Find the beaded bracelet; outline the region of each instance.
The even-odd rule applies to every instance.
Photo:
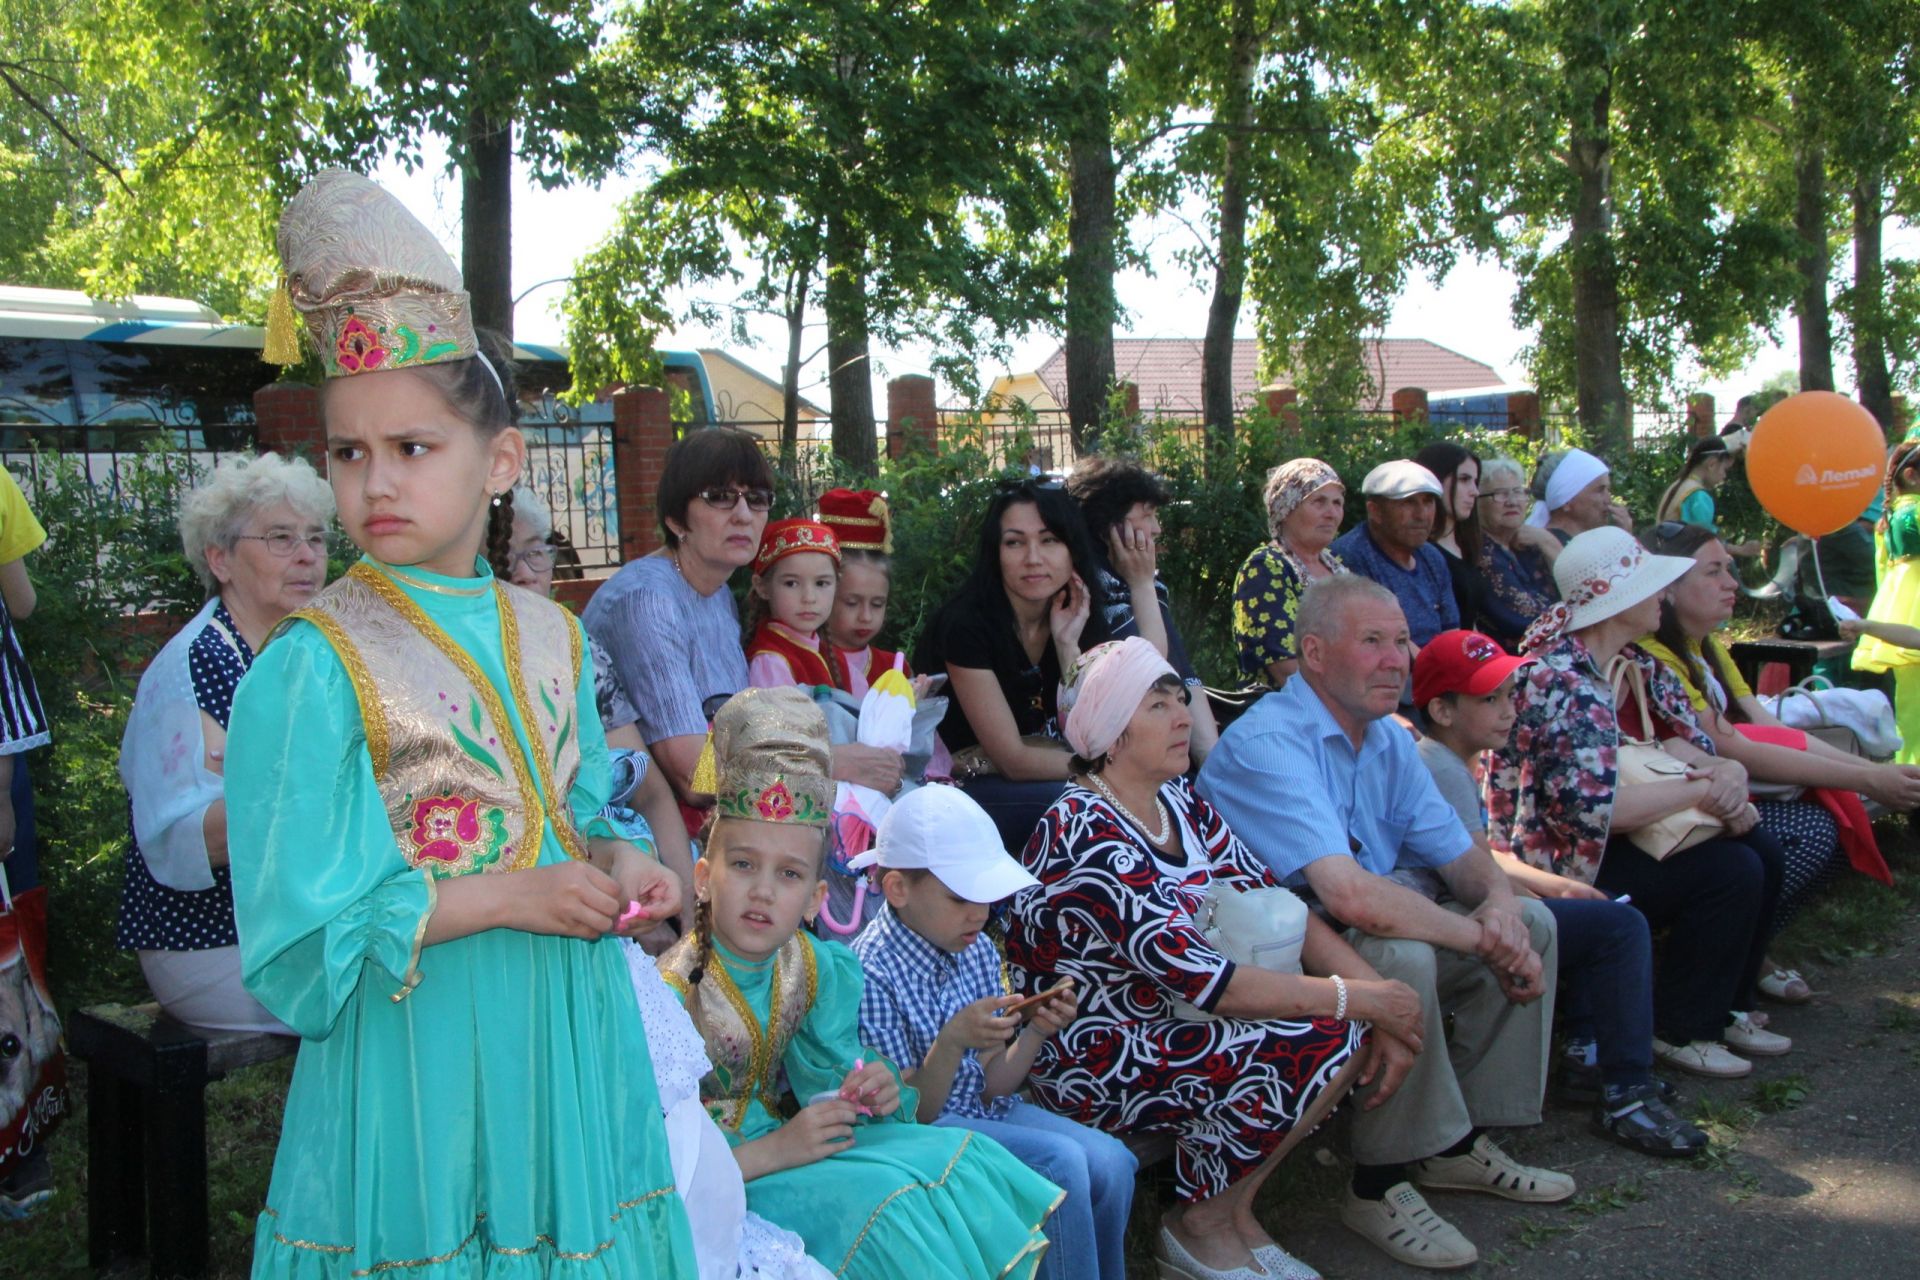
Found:
[[[1340,975],[1334,974],[1330,979],[1336,990],[1337,997],[1336,1008],[1333,1015],[1335,1020],[1346,1020],[1348,1005],[1348,988],[1344,979]]]

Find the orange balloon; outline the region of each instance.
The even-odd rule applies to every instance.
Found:
[[[1784,399],[1760,416],[1747,449],[1746,469],[1749,482],[1761,505],[1781,523],[1801,533],[1816,538],[1837,531],[1859,517],[1883,484],[1887,449],[1884,433],[1874,417],[1856,402],[1830,391],[1805,391]]]

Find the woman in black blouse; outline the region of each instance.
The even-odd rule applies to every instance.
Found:
[[[1057,482],[1026,480],[1001,485],[986,510],[974,569],[957,594],[937,612],[924,632],[914,659],[918,670],[949,675],[952,698],[939,733],[954,757],[954,775],[993,818],[1007,847],[1019,849],[1068,779],[1068,753],[1058,727],[1056,695],[1062,671],[1071,667],[1083,647],[1107,638],[1090,541],[1076,506]]]

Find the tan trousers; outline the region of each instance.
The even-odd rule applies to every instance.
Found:
[[[1407,983],[1422,1001],[1426,1027],[1425,1046],[1397,1093],[1374,1111],[1364,1109],[1378,1083],[1354,1091],[1356,1109],[1351,1135],[1353,1159],[1362,1164],[1397,1164],[1426,1158],[1460,1141],[1472,1128],[1539,1124],[1545,1088],[1558,951],[1553,917],[1538,901],[1522,901],[1534,949],[1542,958],[1546,995],[1520,1007],[1508,1002],[1491,970],[1476,957],[1415,940],[1376,937],[1349,929],[1346,939],[1381,976]],[[1447,908],[1466,915],[1466,908],[1450,903]],[[1451,1033],[1443,1033],[1450,1014]]]

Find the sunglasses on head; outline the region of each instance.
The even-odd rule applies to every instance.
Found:
[[[774,502],[774,491],[764,488],[741,488],[730,486],[716,486],[699,490],[697,496],[707,505],[720,511],[732,511],[743,497],[752,511],[768,511]]]

